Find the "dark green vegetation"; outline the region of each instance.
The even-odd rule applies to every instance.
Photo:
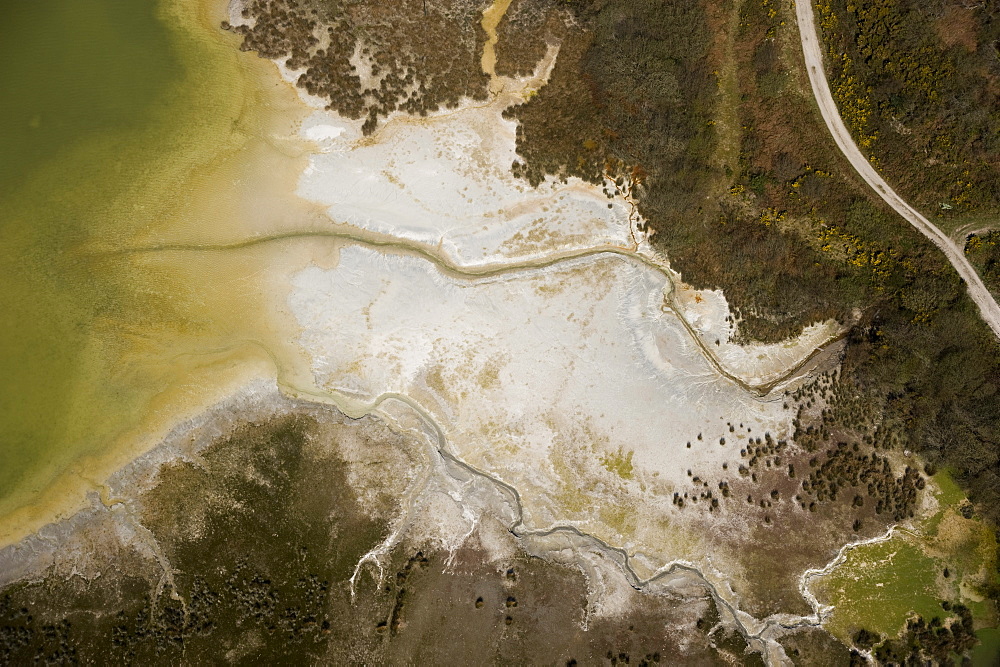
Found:
[[[893,215],[860,184],[832,146],[798,74],[787,9],[768,0],[747,0],[736,3],[711,3],[711,13],[703,2],[663,3],[645,2],[571,3],[574,20],[587,30],[567,30],[551,80],[528,102],[508,112],[520,121],[518,150],[523,159],[513,169],[535,183],[545,175],[574,175],[597,183],[606,175],[634,193],[656,244],[666,251],[673,266],[695,287],[723,287],[744,338],[774,341],[795,333],[806,323],[831,316],[847,322],[851,309],[890,299],[912,319],[926,319],[959,300],[959,284],[935,250],[903,224],[893,224]],[[735,80],[729,87],[717,72],[735,66]],[[502,35],[497,51],[502,65],[506,35]],[[736,12],[733,31],[722,25]]]
[[[862,149],[876,160],[876,165],[909,202],[944,221],[974,212],[996,214],[1000,207],[1000,8],[995,2],[964,2],[960,0],[872,0],[864,2],[821,0],[816,4],[826,46],[831,87],[845,121]]]
[[[572,2],[573,20],[588,28],[564,28],[558,59],[548,84],[527,103],[507,112],[519,121],[518,150],[524,160],[513,167],[534,184],[546,175],[575,176],[600,185],[608,175],[622,186],[651,185],[643,191],[642,206],[660,209],[675,218],[692,215],[701,208],[702,192],[714,175],[707,163],[715,144],[714,133],[707,123],[711,116],[715,85],[706,59],[709,35],[700,3],[695,0],[667,3],[648,1],[606,3]],[[498,45],[498,61],[502,66],[517,34],[504,34]],[[561,23],[545,18],[557,27]]]
[[[980,234],[973,234],[967,238],[965,248],[966,255],[977,271],[987,287],[996,298],[1000,298],[1000,232],[994,231]]]
[[[243,11],[243,17],[252,21],[253,25],[224,26],[244,36],[243,49],[255,51],[263,58],[288,58],[286,66],[299,72],[297,84],[311,94],[329,100],[328,108],[352,119],[366,118],[364,134],[372,133],[380,119],[396,110],[423,115],[442,106],[454,108],[463,97],[482,100],[487,98],[488,78],[482,71],[480,57],[485,36],[478,22],[489,3],[483,0],[408,0],[393,3],[336,1],[318,2],[291,0],[252,0]]]
[[[797,436],[808,449],[834,451],[842,441],[851,453],[855,444],[919,451],[937,465],[951,467],[982,515],[995,522],[1000,518],[1000,351],[943,256],[860,185],[827,136],[799,67],[798,41],[790,8],[767,0],[710,4],[738,14],[730,51],[709,48],[706,26],[713,16],[702,2],[656,3],[639,1],[570,4],[576,20],[585,28],[564,40],[551,82],[524,105],[510,111],[522,124],[517,147],[524,161],[513,168],[535,183],[543,174],[580,176],[596,182],[603,173],[635,184],[639,207],[660,246],[688,283],[724,289],[743,337],[772,340],[794,333],[807,321],[832,315],[851,323],[853,308],[861,313],[850,329],[842,373],[830,393],[831,407],[802,413]],[[735,108],[740,119],[738,164],[734,168],[714,167],[730,133],[714,122]],[[735,65],[738,95],[716,84],[712,72]],[[882,502],[891,515],[907,515],[912,498]]]
[[[818,254],[799,239],[762,223],[774,203],[768,198],[771,176],[755,163],[742,165],[742,174],[716,157],[727,149],[715,121],[722,104],[737,105],[739,101],[721,97],[718,76],[721,58],[712,41],[726,28],[712,24],[704,2],[689,0],[676,3],[647,2],[571,3],[575,28],[566,31],[551,80],[530,101],[507,112],[519,121],[518,150],[522,158],[513,169],[535,184],[546,174],[578,177],[600,184],[606,176],[638,197],[640,211],[655,232],[654,241],[669,253],[672,266],[697,286],[723,286],[743,325],[742,331],[751,337],[778,339],[810,320],[841,313],[844,301],[824,286],[838,269],[817,267]],[[809,156],[782,155],[779,183],[804,175]],[[744,161],[768,159],[756,144],[746,143]],[[772,96],[768,117],[787,106]],[[505,40],[517,38],[502,33],[497,55],[503,64]],[[765,66],[781,69],[773,46]]]
[[[454,553],[404,540],[381,560],[386,574],[375,581],[373,564],[357,580],[357,596],[352,599],[348,581],[360,556],[382,541],[399,507],[408,443],[371,420],[356,422],[294,413],[257,422],[238,423],[201,452],[196,463],[169,463],[160,470],[154,487],[139,498],[133,542],[118,542],[115,529],[96,528],[83,552],[69,556],[39,578],[7,586],[0,594],[0,661],[4,664],[50,663],[131,664],[358,664],[598,663],[654,665],[728,660],[760,662],[738,633],[719,625],[714,603],[707,596],[678,601],[630,592],[629,609],[622,616],[589,618],[585,627],[587,584],[580,571],[524,555],[507,536],[509,555],[494,561],[474,537]]]
[[[962,605],[952,605],[944,602],[942,616],[934,616],[928,621],[920,617],[912,618],[899,638],[888,638],[863,630],[858,631],[852,639],[856,645],[872,652],[879,664],[920,664],[953,665],[962,662],[954,658],[965,654],[977,643],[970,611]]]
[[[561,0],[513,0],[497,26],[498,42],[495,47],[497,59],[494,72],[501,76],[517,77],[531,75],[542,59],[549,45],[557,45],[566,34],[568,29],[564,23],[569,13],[559,10],[567,4]]]

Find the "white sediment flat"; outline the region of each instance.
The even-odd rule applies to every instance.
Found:
[[[502,108],[513,99],[510,94],[483,105],[471,105],[423,118],[393,117],[371,138],[362,137],[358,124],[319,110],[303,124],[302,135],[318,144],[299,183],[298,195],[324,207],[338,230],[361,232],[380,239],[405,242],[431,250],[452,265],[467,268],[518,264],[608,246],[641,256],[666,266],[666,260],[650,246],[648,237],[638,230],[639,217],[610,181],[604,186],[616,195],[610,199],[600,187],[572,178],[563,183],[550,177],[536,189],[511,174],[510,165],[518,158],[515,149],[516,123],[502,117]],[[753,385],[765,385],[781,377],[838,334],[839,326],[834,320],[813,324],[799,336],[779,344],[742,346],[731,342],[727,303],[720,291],[696,291],[685,287],[674,273],[678,299],[675,304],[700,336],[705,347],[729,373]],[[525,87],[526,81],[506,80],[509,87]]]
[[[313,156],[299,186],[299,195],[324,206],[333,221],[377,234],[438,247],[457,263],[468,266],[499,261],[543,257],[555,252],[588,248],[605,243],[634,249],[627,204],[619,197],[610,201],[600,189],[573,178],[564,183],[549,179],[535,190],[512,174],[510,166],[518,158],[514,149],[515,123],[502,117],[498,105],[465,108],[427,119],[392,118],[370,141],[360,138],[354,128],[335,125],[329,114],[318,113],[304,126],[305,137],[317,137],[322,152]]]
[[[577,507],[571,489],[620,490],[631,504],[670,506],[670,493],[689,481],[688,470],[720,478],[723,463],[738,466],[741,435],[729,433],[728,423],[750,426],[754,435],[786,436],[792,416],[777,399],[760,399],[721,375],[706,361],[676,316],[661,307],[668,282],[659,272],[613,255],[596,256],[541,269],[476,280],[446,277],[428,260],[353,246],[343,248],[335,269],[309,268],[297,274],[289,304],[303,331],[299,343],[311,354],[314,379],[319,388],[370,403],[383,394],[403,394],[420,403],[440,426],[454,455],[518,487],[525,499],[526,514],[539,525],[568,519],[587,523],[599,506]],[[631,453],[633,473],[627,480],[611,471],[605,462]],[[658,493],[642,494],[647,485],[657,487]]]
[[[521,81],[502,79],[501,91],[489,102],[436,112],[425,118],[389,117],[371,137],[362,137],[359,123],[317,109],[300,130],[317,148],[298,184],[298,195],[326,209],[332,234],[348,237],[333,254],[294,274],[287,306],[302,332],[295,341],[310,365],[312,391],[374,411],[396,423],[409,419],[403,398],[434,424],[449,454],[518,490],[527,530],[566,524],[637,554],[649,573],[678,559],[694,563],[720,586],[734,575],[726,560],[739,558],[708,536],[726,532],[726,515],[676,507],[672,493],[691,491],[694,475],[713,484],[736,477],[741,448],[749,437],[788,437],[794,413],[783,409],[781,391],[764,397],[742,385],[767,385],[783,377],[840,332],[835,321],[811,325],[797,338],[775,345],[740,346],[732,342],[723,293],[687,288],[641,231],[631,202],[608,183],[615,196],[577,179],[547,180],[536,189],[513,176],[516,124],[502,117],[503,109],[542,83],[556,56],[554,48],[535,76]],[[472,276],[489,267],[489,277]]]

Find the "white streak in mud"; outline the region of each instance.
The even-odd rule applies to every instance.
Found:
[[[384,570],[380,558],[388,554],[398,541],[400,534],[398,527],[378,545],[364,554],[358,561],[350,578],[349,583],[352,603],[355,599],[356,591],[356,581],[364,565],[368,563],[372,563],[378,568],[379,576],[375,583],[380,583],[384,577]]]
[[[157,600],[162,593],[165,587],[169,586],[171,599],[178,601],[181,605],[186,618],[187,612],[186,600],[178,592],[174,580],[174,575],[176,571],[172,566],[154,534],[142,524],[127,505],[120,504],[115,507],[123,508],[123,513],[129,525],[145,546],[149,549],[162,571],[160,579],[152,597],[153,601]]]
[[[304,130],[303,134],[311,141],[316,142],[321,142],[335,139],[345,132],[345,128],[332,125],[319,124],[313,125]]]

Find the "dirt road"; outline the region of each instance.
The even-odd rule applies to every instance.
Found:
[[[840,115],[832,96],[825,74],[821,47],[814,20],[814,13],[811,0],[797,0],[796,7],[797,19],[805,61],[814,96],[826,124],[838,146],[864,180],[893,208],[914,227],[941,249],[966,284],[969,295],[979,308],[982,317],[996,335],[1000,339],[1000,307],[959,247],[933,224],[899,196],[874,169],[855,144]]]

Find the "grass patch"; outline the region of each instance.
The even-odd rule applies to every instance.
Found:
[[[955,610],[965,608],[980,625],[996,623],[996,542],[992,529],[972,515],[972,505],[949,471],[939,471],[933,477],[940,509],[920,524],[915,532],[899,532],[886,542],[861,546],[850,551],[843,563],[824,579],[818,592],[820,601],[836,607],[824,627],[842,641],[862,643],[877,636],[892,638],[907,630],[901,642],[886,644],[884,650],[891,652],[901,650],[927,629],[912,627],[917,615],[927,623],[953,617]]]
[[[908,617],[915,613],[928,618],[941,613],[940,600],[936,581],[940,568],[936,560],[929,557],[903,537],[896,537],[886,542],[862,546],[850,551],[845,561],[824,582],[824,602],[834,605],[835,609],[825,627],[833,634],[847,643],[860,628],[894,637],[904,626]]]
[[[1000,629],[993,628],[989,628],[978,631],[976,635],[980,642],[973,650],[971,656],[971,662],[973,667],[995,667],[995,665],[1000,664]]]

